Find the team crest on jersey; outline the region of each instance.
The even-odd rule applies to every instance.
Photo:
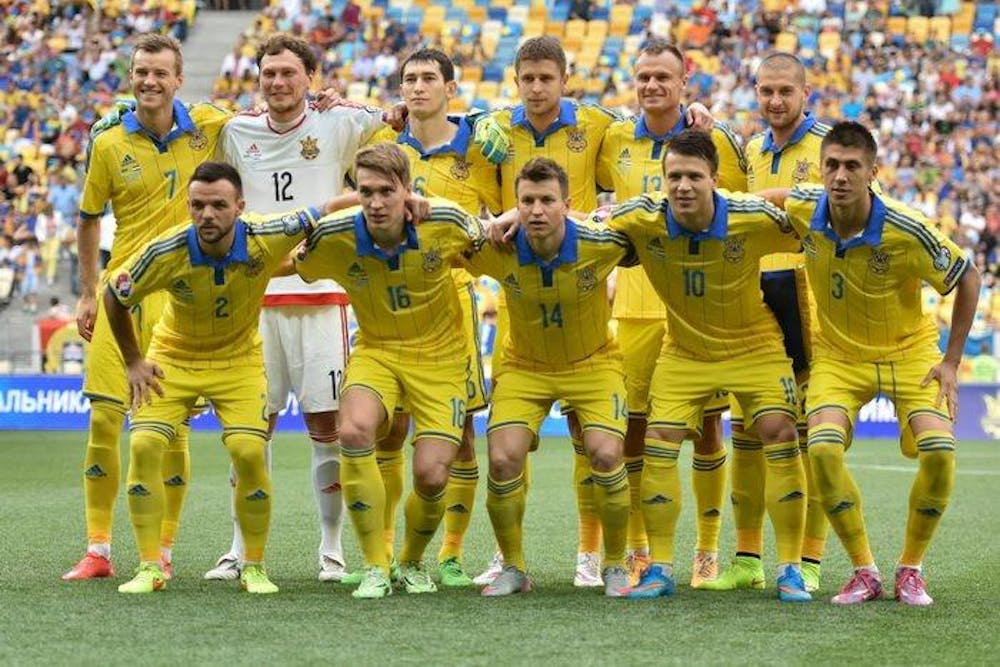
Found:
[[[579,153],[584,151],[587,147],[587,140],[583,131],[578,129],[568,131],[567,143],[567,147],[570,151]]]
[[[352,282],[355,287],[360,288],[367,286],[369,280],[369,276],[361,265],[355,262],[348,268],[348,277]]]
[[[577,287],[580,292],[585,293],[589,293],[594,290],[598,282],[595,271],[593,267],[585,267],[577,271]]]
[[[883,275],[888,272],[890,261],[889,254],[880,248],[873,248],[871,256],[868,262],[868,266],[872,272],[879,275]]]
[[[189,140],[189,147],[194,151],[202,151],[206,149],[208,145],[208,138],[201,130],[196,128],[190,135]]]
[[[252,278],[260,275],[264,268],[264,261],[262,256],[258,255],[254,256],[250,256],[245,266],[245,272],[246,276]]]
[[[941,247],[934,259],[933,264],[934,268],[939,271],[944,271],[950,266],[952,257],[950,250],[945,247]]]
[[[632,162],[630,152],[628,148],[624,148],[620,153],[618,159],[619,168],[624,171],[630,169],[632,165]]]
[[[194,298],[193,290],[189,283],[184,278],[179,278],[171,284],[170,289],[171,294],[183,302],[191,302]]]
[[[128,272],[124,272],[116,277],[114,284],[114,290],[121,298],[127,298],[131,295],[133,287],[132,278]]]
[[[814,239],[812,234],[807,234],[802,240],[803,252],[807,255],[811,257],[815,257],[817,253],[816,243]]]
[[[462,158],[456,158],[450,169],[451,176],[457,180],[467,180],[470,175],[470,163]]]
[[[519,282],[516,277],[513,273],[506,275],[503,281],[503,285],[511,291],[514,295],[519,296],[521,295],[521,288]]]
[[[794,183],[797,184],[805,182],[809,179],[810,167],[810,162],[806,159],[801,160],[797,160],[794,172],[792,178]]]
[[[666,252],[664,248],[660,237],[654,237],[647,242],[646,248],[653,256],[661,260],[666,258]]]
[[[307,160],[312,160],[319,156],[320,151],[318,145],[318,139],[308,136],[304,139],[300,140],[301,150],[300,155]]]
[[[726,261],[732,263],[739,263],[745,258],[745,243],[746,239],[744,235],[738,235],[725,238],[724,243],[724,249],[723,256]]]
[[[436,247],[428,249],[426,252],[421,253],[422,259],[422,269],[428,273],[433,273],[439,270],[443,264],[440,249]]]

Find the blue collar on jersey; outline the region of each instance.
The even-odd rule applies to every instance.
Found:
[[[775,145],[773,137],[773,133],[771,129],[766,130],[764,141],[761,150],[764,152],[779,153],[786,148],[799,142],[817,122],[816,118],[811,115],[811,112],[806,112],[804,120],[801,122],[787,142],[780,148]]]
[[[225,269],[228,265],[241,262],[245,263],[249,261],[247,238],[247,228],[243,220],[237,220],[234,226],[234,232],[233,243],[230,249],[223,258],[218,259],[205,255],[199,246],[196,226],[192,224],[188,229],[187,240],[190,262],[192,266],[208,266],[214,268],[214,281],[217,286],[225,283],[224,276]]]
[[[398,254],[391,256],[386,254],[381,248],[377,247],[370,233],[367,228],[363,212],[359,211],[355,216],[354,220],[357,254],[359,257],[372,256],[397,266],[399,255],[407,249],[419,249],[416,227],[409,223],[403,225],[406,237],[405,242],[400,244]]]
[[[511,112],[511,126],[521,126],[531,131],[537,143],[564,127],[577,125],[576,107],[573,101],[562,99],[560,103],[560,110],[557,119],[540,133],[532,126],[528,120],[525,108],[523,104],[516,105]]]
[[[410,132],[410,127],[408,123],[397,137],[397,143],[409,145],[420,154],[421,159],[426,159],[432,156],[452,152],[459,156],[464,158],[467,153],[472,137],[471,126],[459,116],[448,116],[449,122],[457,125],[458,129],[451,142],[426,151],[420,142]]]
[[[157,146],[161,153],[166,151],[166,146],[183,134],[196,132],[197,128],[183,103],[176,99],[173,103],[173,117],[176,127],[162,140],[156,136],[141,124],[134,110],[126,112],[122,117],[122,126],[129,133],[141,132],[150,138]]]
[[[530,246],[523,226],[519,228],[515,238],[519,265],[536,264],[544,270],[550,271],[559,266],[576,262],[578,257],[577,246],[578,233],[576,224],[571,218],[566,218],[565,223],[566,227],[565,234],[555,258],[547,262],[536,255]]]
[[[680,117],[678,123],[663,135],[655,135],[649,129],[646,123],[646,119],[644,114],[640,114],[639,119],[635,126],[634,137],[636,139],[648,138],[656,142],[661,142],[669,140],[684,130],[688,127],[685,116],[686,112],[684,106],[680,106]]]
[[[728,207],[727,200],[716,191],[713,191],[714,209],[714,216],[709,228],[701,232],[693,232],[680,225],[674,216],[671,207],[667,206],[667,231],[669,239],[675,239],[679,236],[685,236],[697,241],[713,239],[720,240],[726,237],[728,229]]]
[[[863,231],[860,235],[845,241],[838,236],[830,224],[828,195],[824,191],[819,200],[810,221],[810,230],[823,233],[829,240],[836,244],[837,250],[839,252],[864,244],[875,247],[881,243],[882,234],[887,213],[887,207],[880,197],[872,192],[872,205],[868,220]]]

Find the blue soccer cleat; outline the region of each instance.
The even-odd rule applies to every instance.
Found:
[[[672,575],[662,565],[653,563],[644,570],[637,584],[627,590],[626,598],[633,599],[648,599],[673,595],[676,589],[676,583]]]
[[[782,570],[776,582],[776,587],[779,599],[784,602],[808,602],[812,600],[811,593],[807,592],[804,580],[802,574],[799,569],[788,563]]]

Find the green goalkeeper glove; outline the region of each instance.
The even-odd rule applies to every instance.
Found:
[[[135,106],[134,101],[128,101],[117,99],[109,111],[91,126],[90,131],[90,137],[92,138],[105,130],[120,124],[122,116],[126,113],[134,110]]]
[[[506,159],[510,148],[510,137],[489,112],[481,112],[468,117],[473,124],[474,143],[479,146],[481,154],[492,164],[500,164]]]

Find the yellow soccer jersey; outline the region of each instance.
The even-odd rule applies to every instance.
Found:
[[[569,180],[571,205],[574,210],[588,212],[597,208],[597,162],[602,140],[609,126],[617,117],[613,112],[600,106],[581,104],[571,100],[562,100],[558,118],[542,132],[536,132],[529,122],[523,104],[493,112],[494,117],[511,137],[511,147],[507,157],[500,167],[503,209],[508,210],[516,206],[515,180],[518,172],[531,159],[539,157],[550,158],[567,170]]]
[[[936,349],[938,331],[931,317],[922,310],[921,282],[926,281],[943,295],[954,288],[969,265],[964,252],[932,226],[922,214],[894,200],[873,194],[871,213],[863,234],[845,242],[839,239],[831,228],[826,194],[823,186],[803,185],[793,189],[785,204],[791,222],[802,237],[809,282],[818,305],[819,329],[814,346],[817,354],[859,362],[881,362],[902,360],[916,352]]]
[[[770,310],[763,304],[759,278],[759,258],[770,252],[796,249],[799,244],[783,212],[764,200],[751,195],[718,190],[715,194],[715,215],[709,229],[697,234],[687,231],[674,219],[664,195],[643,195],[620,205],[608,221],[609,227],[623,232],[629,237],[650,280],[666,306],[671,351],[678,355],[707,360],[724,359],[766,351],[783,350],[782,334]]]
[[[153,136],[141,126],[134,112],[123,114],[121,123],[100,133],[90,144],[88,165],[82,194],[81,214],[100,217],[107,202],[111,202],[117,225],[108,272],[123,266],[125,260],[162,232],[188,220],[187,199],[187,184],[196,167],[214,156],[222,128],[232,115],[210,104],[196,104],[188,110],[181,102],[174,100],[174,128],[163,141]]]
[[[642,115],[616,121],[610,126],[601,146],[598,167],[598,182],[603,189],[614,190],[617,201],[622,202],[639,195],[661,192],[663,188],[662,158],[671,138],[689,127],[685,120],[685,110],[682,106],[680,120],[670,131],[660,137],[650,132]],[[664,319],[666,310],[642,269],[637,267],[618,271],[613,316],[617,318],[650,319]],[[710,135],[719,153],[719,188],[743,192],[746,188],[746,161],[738,139],[726,124],[717,122]]]
[[[451,272],[452,263],[463,253],[477,248],[483,242],[483,230],[479,220],[448,200],[436,198],[431,200],[431,214],[418,226],[406,225],[406,241],[391,256],[376,246],[368,230],[359,206],[325,217],[310,236],[306,258],[295,263],[299,274],[308,281],[324,278],[334,278],[348,293],[360,328],[358,345],[382,351],[398,362],[409,360],[423,362],[465,356],[464,322]]]
[[[607,297],[607,276],[619,263],[634,264],[636,260],[631,245],[625,236],[602,225],[568,219],[564,238],[556,257],[547,263],[536,256],[529,245],[523,228],[518,231],[515,242],[516,252],[502,252],[485,245],[467,261],[472,273],[489,275],[499,282],[505,294],[510,318],[510,332],[504,344],[504,363],[524,369],[555,369],[577,364],[600,352],[616,352],[614,339],[609,329],[610,309]]]
[[[169,230],[123,263],[123,267],[110,274],[109,286],[120,303],[130,307],[140,303],[144,297],[159,290],[168,290],[169,297],[161,319],[155,326],[147,355],[151,360],[160,359],[179,366],[203,369],[223,369],[238,366],[260,366],[263,362],[258,326],[263,296],[272,273],[320,217],[316,209],[300,209],[281,215],[244,217],[236,223],[233,246],[225,258],[216,260],[203,254],[199,246],[195,225],[189,224]]]

